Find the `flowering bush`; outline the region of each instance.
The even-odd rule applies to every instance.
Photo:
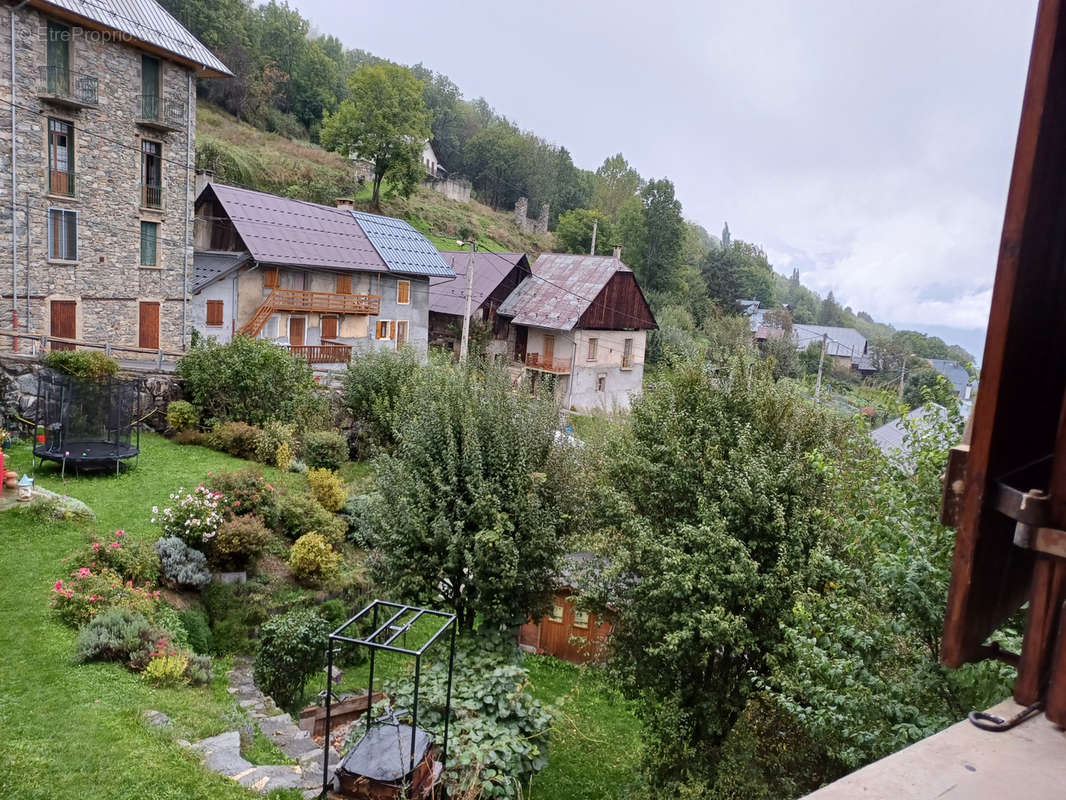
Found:
[[[177,537],[194,546],[208,541],[216,535],[219,526],[223,520],[223,515],[220,509],[221,493],[210,489],[201,484],[189,493],[183,487],[169,496],[175,505],[161,509],[154,507],[152,521],[161,525],[165,535]]]
[[[51,590],[50,605],[61,620],[72,627],[77,627],[89,621],[99,613],[112,608],[121,608],[140,613],[150,618],[159,597],[159,591],[153,591],[149,582],[137,587],[132,581],[125,581],[112,569],[103,567],[94,572],[91,567],[82,567],[70,573],[70,578],[57,580]]]
[[[110,568],[127,580],[133,581],[134,585],[142,585],[146,582],[156,582],[159,572],[159,559],[150,542],[142,540],[132,542],[123,530],[116,530],[110,539],[102,541],[94,535],[84,554],[75,554],[74,559],[87,563]]]
[[[213,472],[208,475],[206,484],[211,490],[222,495],[221,507],[233,516],[258,515],[263,518],[268,527],[273,527],[277,522],[278,492],[259,471],[252,469],[245,469],[234,472]]]

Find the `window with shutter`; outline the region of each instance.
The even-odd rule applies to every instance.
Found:
[[[337,275],[337,285],[336,292],[339,294],[343,294],[348,295],[352,294],[352,279],[350,275]]]
[[[263,271],[264,288],[278,288],[279,282],[278,267],[266,267]]]
[[[377,323],[377,339],[390,339],[390,320],[379,320]]]
[[[158,233],[159,223],[146,221],[142,221],[140,228],[140,264],[143,266],[158,266]]]
[[[222,300],[208,300],[206,304],[206,325],[211,326],[221,326],[223,323],[223,314],[224,306]]]
[[[397,282],[397,304],[410,304],[410,281],[402,280]]]
[[[49,258],[53,260],[76,261],[78,257],[77,226],[77,211],[62,209],[49,209],[48,226]]]
[[[151,140],[142,139],[141,193],[141,205],[146,208],[163,209],[162,181],[162,144]]]

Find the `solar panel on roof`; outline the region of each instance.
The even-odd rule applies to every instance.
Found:
[[[351,210],[352,215],[362,229],[390,270],[394,272],[422,275],[433,277],[455,277],[455,273],[433,245],[419,232],[404,220]]]

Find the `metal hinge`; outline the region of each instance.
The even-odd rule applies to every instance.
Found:
[[[1013,542],[1018,547],[1059,557],[1066,558],[1066,531],[1052,525],[1050,496],[1042,489],[1021,490],[1010,484],[1016,483],[1024,472],[1030,479],[1050,465],[1050,458],[1042,460],[996,482],[996,487],[993,505],[995,509],[1016,522]]]

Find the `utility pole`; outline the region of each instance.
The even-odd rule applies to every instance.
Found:
[[[816,387],[814,395],[815,402],[818,403],[819,399],[822,381],[823,367],[827,341],[827,334],[823,333],[821,354],[820,357],[818,370]]]
[[[472,293],[476,244],[476,240],[470,240],[471,249],[467,264],[467,277],[466,302],[459,359],[461,364],[467,360],[469,345],[469,335],[472,299]]]
[[[903,399],[905,378],[906,370],[905,371],[906,364],[909,354],[904,354],[902,357],[900,376],[898,391],[898,400],[902,403]]]
[[[597,235],[598,225],[598,219],[594,219],[592,234],[590,251],[590,255],[595,255]]]

